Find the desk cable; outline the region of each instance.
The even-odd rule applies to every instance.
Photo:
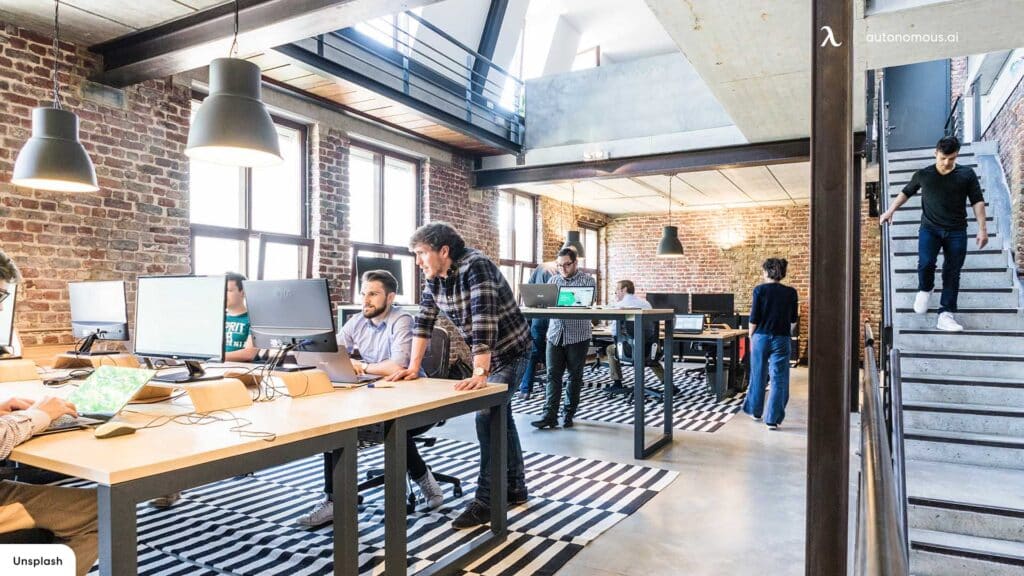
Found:
[[[228,410],[216,410],[205,413],[194,412],[174,415],[163,415],[153,418],[144,425],[135,429],[139,430],[162,427],[172,422],[182,425],[205,425],[222,422],[231,422],[235,424],[228,430],[236,433],[243,438],[255,438],[270,442],[276,439],[277,433],[244,429],[252,425],[252,421],[235,415]],[[123,412],[141,413],[128,410]]]

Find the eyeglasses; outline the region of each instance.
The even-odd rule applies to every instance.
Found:
[[[0,303],[4,302],[10,295],[10,292],[5,289],[0,288]]]
[[[576,262],[569,261],[571,262],[561,263],[556,263],[556,267],[564,269],[570,268],[576,264]]]

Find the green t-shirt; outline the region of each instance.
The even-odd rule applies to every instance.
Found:
[[[238,315],[225,314],[225,352],[231,352],[239,350],[244,348],[248,339],[250,328],[250,322],[248,312]]]

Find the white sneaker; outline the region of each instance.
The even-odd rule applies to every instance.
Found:
[[[952,313],[948,312],[942,312],[938,318],[936,327],[940,330],[951,332],[958,332],[963,331],[964,327],[956,321]]]
[[[426,474],[422,477],[413,481],[418,485],[423,496],[427,503],[428,509],[435,509],[441,506],[444,500],[444,495],[442,490],[430,471],[428,469]]]
[[[297,524],[306,528],[315,528],[326,524],[332,522],[333,518],[333,502],[329,499],[325,498],[322,502],[317,505],[309,514],[299,517],[296,521]]]
[[[929,291],[919,291],[916,295],[913,306],[914,313],[923,314],[927,312],[928,308],[928,303],[931,292]]]

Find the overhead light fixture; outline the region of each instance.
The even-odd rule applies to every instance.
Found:
[[[52,107],[38,107],[32,111],[32,135],[19,152],[15,162],[11,181],[13,185],[45,190],[73,192],[94,192],[99,190],[94,167],[87,153],[79,140],[79,121],[76,115],[61,108],[59,88],[59,0],[55,0],[53,54],[53,84],[54,98]]]
[[[677,226],[667,225],[663,227],[663,235],[657,249],[657,257],[682,257],[684,254],[682,245],[678,237],[678,230]],[[672,223],[671,209],[672,211],[672,185],[675,175],[670,175],[669,186],[669,222]]]
[[[578,258],[585,258],[585,253],[583,245],[580,240],[580,231],[576,230],[568,230],[566,233],[566,240],[561,249],[569,248],[573,248],[576,252]],[[575,223],[575,206],[574,202],[575,198],[575,184],[572,182],[572,199],[571,218],[573,223]]]
[[[197,110],[189,132],[185,154],[192,159],[219,164],[249,167],[263,167],[283,162],[277,133],[270,115],[261,100],[261,87],[260,68],[252,62],[234,57],[237,52],[238,20],[238,0],[235,1],[234,36],[229,58],[216,58],[209,65],[210,92]]]

